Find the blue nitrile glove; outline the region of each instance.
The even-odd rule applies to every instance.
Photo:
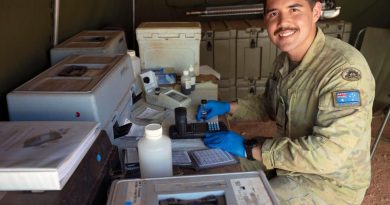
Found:
[[[203,120],[207,120],[219,115],[222,115],[226,113],[230,112],[230,103],[226,102],[212,100],[208,100],[206,104],[200,105],[198,107],[196,118],[199,121]],[[205,119],[202,118],[202,112],[205,111],[206,113]]]
[[[230,153],[239,157],[245,158],[246,153],[245,151],[244,142],[244,138],[238,134],[234,132],[230,131],[223,131],[225,132],[220,132],[210,133],[206,134],[204,140],[205,145],[209,147],[210,148],[219,148]]]

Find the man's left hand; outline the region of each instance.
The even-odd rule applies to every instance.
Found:
[[[244,138],[238,134],[234,132],[230,131],[224,131],[226,132],[207,133],[204,139],[204,143],[209,147],[212,148],[219,148],[239,157],[245,158],[246,157],[244,143]]]

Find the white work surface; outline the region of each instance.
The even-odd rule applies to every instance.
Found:
[[[196,84],[195,90],[191,92],[190,96],[192,101],[191,100],[191,105],[187,109],[187,123],[191,123],[196,122],[195,115],[196,117],[197,108],[200,103],[202,99],[211,100],[217,100],[218,92],[218,88],[216,84],[209,82],[201,83]],[[207,148],[201,139],[172,139],[172,150],[189,150]],[[175,124],[174,111],[169,111],[167,116],[162,123],[163,130],[163,134],[169,136],[168,132],[171,125]],[[218,121],[217,117],[208,120],[211,121]]]
[[[197,108],[200,103],[202,99],[211,100],[217,100],[218,88],[216,84],[209,82],[205,82],[207,83],[202,83],[196,84],[196,88],[195,90],[191,92],[190,96],[191,100],[191,104],[187,109],[187,122],[189,123],[196,122],[195,115],[196,117]],[[165,128],[169,128],[169,126],[175,123],[174,112],[175,111],[171,111],[166,119],[162,122],[163,129],[163,133],[168,135],[168,129],[164,129]],[[217,116],[215,118],[210,121],[212,121],[217,120]]]
[[[127,135],[120,138],[116,139],[118,144],[120,148],[130,148],[137,147],[137,143],[138,139],[144,135],[144,125],[151,123],[161,123],[163,128],[163,134],[169,137],[169,127],[175,124],[174,110],[159,111],[155,110],[157,106],[146,105],[143,99],[141,100],[143,101],[135,103],[140,105],[141,114],[136,114],[137,112],[134,113],[139,116],[145,114],[145,106],[151,106],[150,108],[146,108],[146,110],[149,110],[148,116],[152,115],[157,118],[161,118],[161,120],[156,119],[151,122],[147,123],[143,122],[144,123],[139,124],[135,121],[130,120],[127,122],[131,122],[135,123]],[[217,100],[218,90],[217,84],[210,82],[204,82],[196,84],[196,88],[190,95],[191,99],[191,103],[187,110],[187,123],[196,122],[195,116],[196,114],[197,108],[200,103],[202,99],[213,100]],[[182,139],[178,140],[172,140],[172,146],[173,150],[187,150],[202,149],[207,148],[201,139]],[[219,119],[216,117],[209,120],[210,121],[216,121]],[[162,107],[158,109],[163,110]]]

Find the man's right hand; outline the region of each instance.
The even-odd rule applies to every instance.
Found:
[[[204,120],[202,119],[207,120],[219,115],[222,115],[230,112],[230,103],[226,102],[212,100],[208,100],[206,104],[200,105],[198,107],[196,118],[199,121]],[[203,115],[205,115],[203,118],[202,114],[202,112],[204,113]]]

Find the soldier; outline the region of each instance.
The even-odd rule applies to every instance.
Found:
[[[278,175],[269,181],[281,205],[282,204],[361,204],[370,182],[370,140],[372,108],[374,97],[375,83],[366,60],[356,49],[338,39],[326,36],[316,24],[321,14],[321,4],[313,0],[266,0],[264,19],[267,27],[269,39],[282,51],[275,61],[273,74],[268,80],[265,94],[231,102],[210,101],[204,106],[207,112],[206,120],[218,115],[230,113],[232,119],[257,119],[262,120],[275,119],[277,128],[276,136],[263,140],[246,140],[238,134],[231,131],[205,135],[204,142],[209,147],[223,149],[241,158],[242,165],[245,170],[259,169],[263,165],[268,169],[276,169]],[[197,119],[200,120],[202,111],[198,110]]]

